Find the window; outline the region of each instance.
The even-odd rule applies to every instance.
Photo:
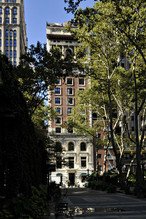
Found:
[[[6,29],[6,37],[8,37],[9,33],[8,29],[7,31]]]
[[[56,108],[56,114],[57,112],[60,116],[61,112],[61,108],[57,107],[59,108]]]
[[[60,156],[57,156],[56,159],[56,167],[59,169],[63,168],[62,167],[62,160]]]
[[[131,130],[134,131],[135,131],[134,127],[132,127]]]
[[[6,24],[9,24],[9,18],[7,16],[5,20]]]
[[[86,168],[86,157],[81,157],[81,168]]]
[[[94,120],[97,120],[98,118],[97,113],[93,113],[92,116],[93,121]]]
[[[79,88],[79,91],[84,91],[84,88]]]
[[[67,85],[73,85],[73,78],[67,78]]]
[[[56,97],[55,100],[55,104],[61,104],[61,99]]]
[[[127,159],[131,158],[130,157],[130,154],[124,154],[124,158]]]
[[[98,139],[101,139],[101,133],[98,133]]]
[[[2,36],[2,32],[0,28],[0,38]]]
[[[73,105],[74,103],[73,99],[74,100],[73,98],[67,98],[67,104],[69,105]]]
[[[100,154],[98,154],[97,157],[99,159],[101,159],[102,155]]]
[[[16,3],[16,0],[13,0],[13,3]]]
[[[61,93],[61,89],[59,88],[55,88],[55,95],[58,95],[56,94],[60,95]]]
[[[1,46],[1,38],[0,40],[0,48]]]
[[[13,31],[11,29],[10,31],[10,37],[14,36],[13,35]]]
[[[80,150],[82,151],[86,151],[86,143],[84,142],[83,141],[80,145]]]
[[[13,45],[12,40],[12,39],[10,39],[10,47],[12,47],[12,43]]]
[[[13,8],[13,15],[16,15],[17,13],[17,8]]]
[[[10,50],[10,58],[12,58],[12,50]]]
[[[56,133],[61,133],[61,127],[56,127]]]
[[[8,50],[6,50],[6,55],[8,58],[9,53],[8,55]]]
[[[57,141],[55,145],[55,149],[54,147],[55,151],[54,149],[55,152],[60,152],[61,153],[63,149],[62,148],[62,144],[61,143]]]
[[[18,57],[17,56],[17,53],[15,49],[14,51],[14,58]]]
[[[2,14],[2,7],[0,7],[0,14]]]
[[[134,116],[131,116],[131,121],[134,121]]]
[[[16,68],[17,64],[16,61],[14,61],[14,65]]]
[[[2,23],[2,18],[0,16],[0,23]]]
[[[61,79],[57,79],[57,85],[61,85]]]
[[[84,110],[82,110],[81,113],[81,115],[85,115],[86,111]]]
[[[84,78],[79,78],[79,85],[85,85],[85,81]]]
[[[13,18],[13,24],[17,24],[17,18]]]
[[[5,12],[6,15],[10,14],[9,7],[6,7]]]
[[[70,49],[66,49],[65,55],[67,56],[65,57],[70,57],[72,54],[72,50]]]
[[[73,133],[73,128],[69,128],[68,131],[68,133]]]
[[[74,168],[74,157],[69,157],[69,168]]]
[[[72,108],[67,108],[67,115],[70,115],[71,113]]]
[[[73,142],[69,142],[68,145],[68,151],[74,151],[74,143]]]
[[[17,35],[17,33],[15,29],[14,32],[14,39]]]
[[[9,42],[7,38],[6,40],[6,47],[10,46],[9,45]]]
[[[17,42],[15,38],[14,40],[14,47],[18,46],[17,45]]]
[[[98,170],[101,171],[102,171],[102,166],[100,165],[98,165]]]
[[[67,95],[72,95],[73,93],[73,89],[71,88],[67,88]]]
[[[61,118],[59,117],[58,116],[55,120],[56,125],[57,124],[61,124]]]

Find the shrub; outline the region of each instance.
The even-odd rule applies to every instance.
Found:
[[[116,186],[112,184],[110,184],[107,188],[107,192],[110,193],[115,193],[116,191]]]
[[[47,207],[47,194],[43,186],[40,186],[39,189],[32,187],[32,193],[31,197],[24,197],[26,196],[20,194],[18,197],[15,197],[5,202],[2,207],[0,213],[0,218],[20,218],[18,219],[24,218],[31,219],[35,218],[38,219],[45,215],[47,215],[46,209]]]
[[[146,183],[142,183],[144,184],[140,186],[138,185],[136,185],[134,189],[134,194],[138,196],[138,197],[142,197],[146,198]]]

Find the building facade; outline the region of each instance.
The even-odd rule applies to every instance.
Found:
[[[0,0],[0,51],[1,53],[6,55],[11,63],[15,66],[17,66],[18,65],[20,60],[20,56],[26,52],[27,43],[26,34],[26,26],[24,16],[24,0]]]
[[[58,79],[58,83],[53,91],[49,91],[49,104],[54,108],[55,108],[58,115],[56,119],[50,122],[48,131],[49,135],[56,143],[61,145],[63,149],[62,157],[66,161],[67,165],[61,165],[58,158],[56,162],[56,171],[51,173],[52,180],[60,176],[62,184],[67,185],[83,185],[87,175],[92,173],[94,167],[93,162],[93,148],[92,143],[88,137],[76,133],[72,130],[68,130],[62,126],[64,122],[66,122],[68,117],[71,113],[72,108],[76,105],[76,100],[75,95],[77,90],[85,89],[87,87],[88,83],[84,76],[74,77],[71,75],[65,78]],[[62,24],[58,23],[47,23],[47,48],[49,52],[52,47],[59,47],[64,57],[68,54],[74,54],[75,49],[78,45],[76,40],[74,40],[72,35],[65,30],[66,23]]]

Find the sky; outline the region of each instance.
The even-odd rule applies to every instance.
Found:
[[[53,23],[64,23],[64,21],[68,21],[72,19],[73,19],[73,15],[71,13],[67,14],[67,13],[64,9],[65,5],[67,8],[67,4],[64,3],[64,0],[24,0],[24,10],[25,16],[26,28],[28,40],[28,48],[32,44],[36,45],[37,41],[39,41],[43,44],[46,44],[46,22]],[[81,7],[85,8],[87,6],[91,6],[94,4],[94,0],[85,0],[81,5]]]

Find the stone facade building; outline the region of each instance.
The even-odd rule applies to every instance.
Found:
[[[63,154],[62,152],[63,159],[69,164],[63,166],[56,160],[56,168],[57,166],[56,172],[52,172],[51,175],[52,180],[58,177],[60,177],[62,183],[67,186],[68,184],[73,185],[79,185],[77,184],[83,185],[87,175],[92,173],[94,167],[93,162],[94,164],[93,155],[93,147],[91,141],[86,136],[76,133],[72,130],[68,130],[62,127],[62,125],[67,119],[71,112],[72,108],[74,108],[76,101],[75,94],[77,90],[84,89],[87,87],[88,83],[84,76],[74,77],[70,75],[64,79],[62,78],[58,79],[58,83],[53,91],[49,91],[49,104],[54,108],[55,108],[58,113],[58,117],[50,122],[48,131],[50,136],[55,142],[63,147]],[[74,54],[75,49],[78,45],[76,40],[74,40],[72,35],[65,30],[65,24],[55,23],[47,23],[47,48],[49,52],[52,47],[59,47],[64,57],[68,54]]]
[[[8,57],[11,63],[16,67],[19,63],[20,56],[25,53],[27,45],[26,32],[26,26],[24,16],[24,0],[0,0],[0,52]]]

